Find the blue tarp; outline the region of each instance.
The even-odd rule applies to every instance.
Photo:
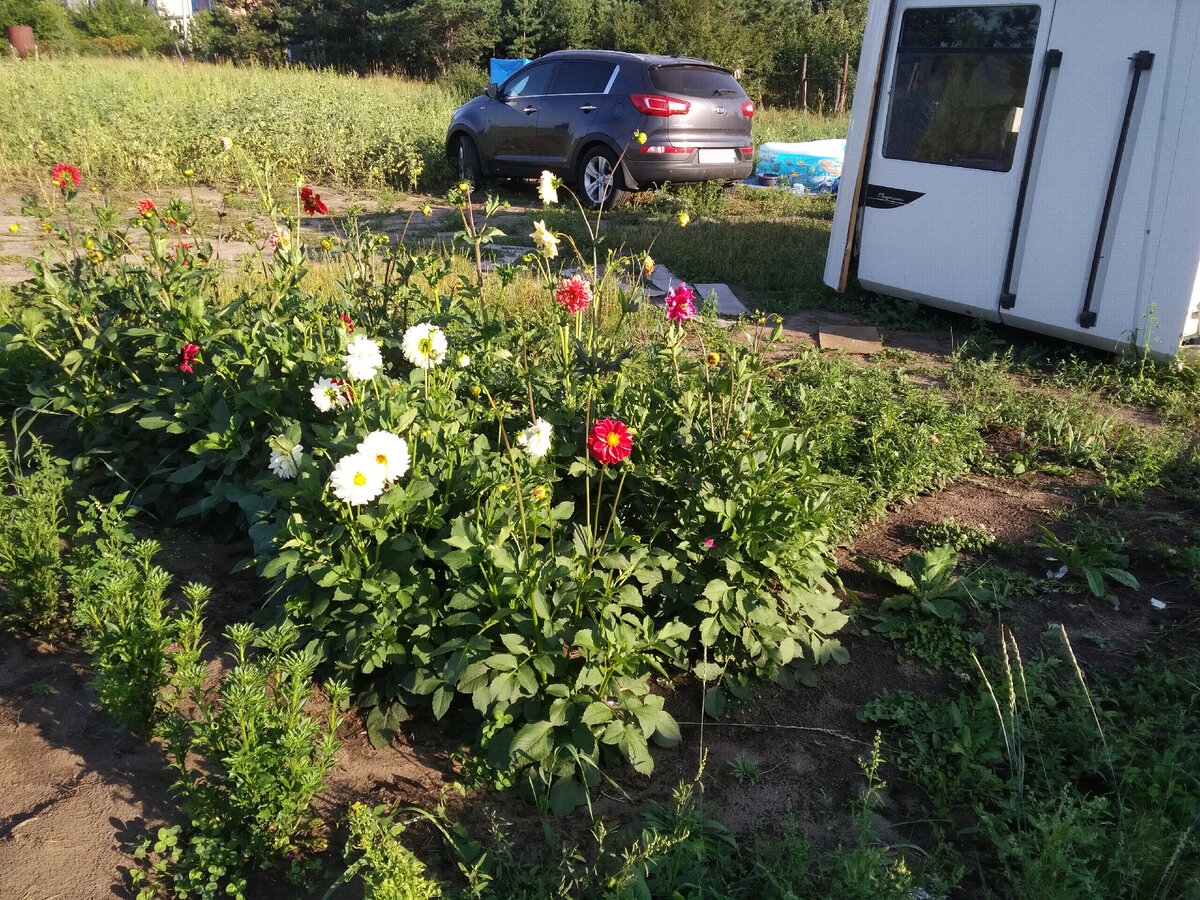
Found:
[[[530,62],[530,59],[503,59],[491,58],[490,63],[490,80],[498,84],[501,83],[511,75]]]

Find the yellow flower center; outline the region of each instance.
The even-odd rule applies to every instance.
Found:
[[[360,487],[365,485],[367,480],[364,474],[360,472],[356,472],[354,476],[353,481],[356,486]]]
[[[386,466],[387,462],[387,458],[385,454],[377,454],[376,460],[378,464]]]
[[[619,447],[621,438],[619,434],[615,431],[610,431],[605,439],[609,446],[615,448]]]
[[[418,342],[418,349],[423,356],[431,356],[433,352],[433,344],[431,338],[426,337],[420,339]]]

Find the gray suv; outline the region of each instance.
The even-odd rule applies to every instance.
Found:
[[[754,106],[731,72],[701,59],[616,52],[564,50],[538,58],[455,111],[446,138],[447,157],[458,166],[459,177],[476,182],[487,176],[535,177],[547,169],[577,187],[582,199],[594,206],[616,206],[628,200],[630,193],[666,182],[737,181],[749,176],[754,165],[751,126]]]

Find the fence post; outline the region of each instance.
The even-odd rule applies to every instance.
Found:
[[[808,55],[804,54],[802,58],[801,85],[801,109],[807,111],[808,107],[807,96],[807,77]]]

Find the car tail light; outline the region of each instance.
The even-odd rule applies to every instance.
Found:
[[[755,111],[755,106],[752,100],[748,99],[742,103],[741,109],[744,116],[748,118],[753,118]]]
[[[632,94],[629,98],[638,111],[645,115],[664,117],[688,114],[691,102],[660,95]]]
[[[739,148],[742,155],[745,156],[753,156],[754,150],[754,146],[745,146],[740,148]]]
[[[685,146],[661,145],[647,145],[638,148],[638,152],[650,154],[686,154],[691,153],[693,148]]]

